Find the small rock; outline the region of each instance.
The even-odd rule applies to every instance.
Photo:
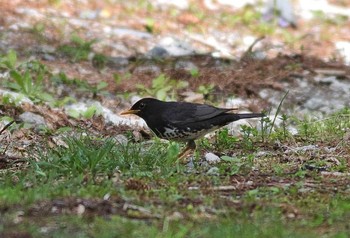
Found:
[[[142,141],[143,137],[141,133],[138,131],[134,130],[132,133],[133,135],[133,139],[137,142]]]
[[[8,27],[10,30],[17,31],[21,29],[27,29],[31,27],[32,26],[25,22],[17,22],[13,24]]]
[[[0,80],[1,78],[5,79],[9,78],[10,75],[8,71],[6,72],[0,73]]]
[[[229,98],[225,104],[225,107],[230,108],[238,108],[244,106],[242,107],[246,107],[249,105],[245,103],[248,101],[241,99],[243,98]]]
[[[87,21],[83,19],[74,18],[70,18],[69,21],[70,24],[77,27],[87,28],[91,27],[91,22],[89,21]]]
[[[308,146],[303,146],[289,149],[285,151],[285,154],[292,153],[304,152],[309,151],[314,151],[320,149],[316,146],[318,145],[306,145]]]
[[[23,94],[10,91],[0,89],[0,95],[7,96],[10,98],[10,102],[16,103],[19,104],[27,103],[31,105],[33,105],[33,102],[28,98],[24,95]]]
[[[205,155],[205,159],[207,162],[213,164],[211,163],[216,163],[220,162],[220,157],[212,153],[206,153]]]
[[[121,134],[119,134],[115,136],[115,138],[116,142],[120,144],[121,145],[127,145],[128,141],[127,137]]]
[[[175,69],[183,69],[187,71],[198,70],[198,68],[193,62],[189,61],[177,61],[175,65]]]
[[[250,180],[246,182],[246,185],[251,186],[255,183],[254,182]]]
[[[164,49],[168,52],[170,56],[178,56],[193,55],[195,52],[195,50],[187,43],[171,37],[165,37],[159,42],[158,47],[160,47]]]
[[[56,59],[56,57],[50,54],[44,54],[42,57],[43,60],[48,61],[55,61]]]
[[[350,42],[344,41],[338,41],[340,42],[336,42],[335,45],[336,48],[339,52],[344,58],[346,64],[349,65],[350,65]]]
[[[184,215],[181,213],[177,211],[173,212],[169,217],[168,215],[167,219],[172,220],[180,220],[184,219]]]
[[[160,74],[161,72],[160,68],[158,66],[154,65],[143,65],[145,66],[140,66],[135,69],[134,72],[135,73],[143,74],[145,73],[149,73]]]
[[[108,26],[107,26],[103,28],[104,33],[114,35],[116,35],[120,37],[124,37],[128,36],[136,38],[144,39],[148,39],[152,37],[152,34],[145,32],[140,31],[132,29],[124,28],[112,28]]]
[[[293,135],[297,135],[298,133],[298,129],[292,126],[287,126],[287,131]]]
[[[63,148],[67,148],[69,147],[65,141],[63,139],[62,141],[62,136],[54,136],[56,137],[52,137],[52,141],[58,146],[65,147]]]
[[[164,58],[168,56],[169,56],[169,54],[167,50],[160,46],[155,46],[155,47],[150,50],[150,51],[146,53],[146,57],[147,56],[151,58]]]
[[[327,176],[337,176],[335,177],[342,176],[349,177],[350,175],[350,173],[337,172],[337,171],[335,172],[321,171],[321,174]]]
[[[111,195],[110,193],[106,193],[103,197],[103,201],[104,200],[106,201],[110,199]]]
[[[324,147],[323,150],[327,153],[334,153],[336,151],[337,147]]]
[[[18,224],[22,222],[23,221],[24,211],[19,211],[17,212],[16,212],[14,216],[13,221],[14,224]]]
[[[107,65],[114,68],[119,69],[121,69],[125,67],[129,64],[129,60],[127,58],[119,57],[110,57],[108,60],[108,61]]]
[[[37,10],[33,8],[21,7],[17,7],[16,9],[15,7],[15,12],[19,14],[25,15],[36,18],[42,18],[45,16]]]
[[[193,158],[191,157],[186,165],[187,169],[186,172],[191,173],[194,171],[195,167]]]
[[[256,157],[260,157],[267,156],[271,155],[271,152],[267,151],[260,151],[256,153]]]
[[[25,112],[20,115],[19,116],[19,120],[20,118],[23,122],[35,125],[36,126],[42,125],[46,125],[45,119],[41,116],[33,113],[31,112]]]
[[[327,162],[330,162],[338,166],[342,163],[336,158],[334,157],[329,157],[327,160]]]
[[[207,175],[211,175],[216,176],[220,175],[219,170],[219,168],[215,167],[210,168],[207,172]]]
[[[12,182],[15,186],[16,183],[17,185],[20,180],[18,176],[15,175],[11,177]]]
[[[78,215],[82,215],[85,211],[86,210],[84,205],[80,204],[79,204],[76,209],[77,216]]]
[[[80,18],[86,19],[93,20],[99,17],[99,16],[101,12],[100,8],[99,10],[86,10],[81,12],[80,14]]]
[[[40,227],[39,232],[42,233],[48,233],[50,231],[50,227]]]
[[[51,54],[55,54],[57,50],[54,46],[43,44],[45,45],[38,46],[41,51],[41,52]]]

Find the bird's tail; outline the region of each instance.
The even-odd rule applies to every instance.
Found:
[[[260,117],[264,117],[266,115],[263,113],[238,113],[240,114],[236,114],[239,118],[240,119],[256,118]]]

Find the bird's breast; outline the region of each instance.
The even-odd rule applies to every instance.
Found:
[[[207,128],[203,128],[199,129],[187,127],[175,127],[170,125],[160,128],[156,128],[153,131],[157,136],[163,139],[178,141],[185,141],[194,140],[205,135],[206,134],[218,128],[214,126],[209,129]]]

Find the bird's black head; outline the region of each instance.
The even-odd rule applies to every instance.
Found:
[[[162,102],[156,99],[150,98],[143,98],[135,103],[130,109],[121,113],[121,115],[133,114],[145,119],[149,116],[147,115],[154,113],[153,111],[157,109],[158,107],[154,105],[158,105],[163,103]]]

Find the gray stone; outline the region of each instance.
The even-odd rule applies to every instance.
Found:
[[[350,41],[339,41],[335,43],[335,46],[337,50],[344,58],[345,64],[350,65]]]
[[[198,70],[198,68],[193,62],[189,61],[178,61],[175,65],[175,69],[183,69],[187,71]]]
[[[155,46],[155,47],[150,50],[150,51],[146,53],[146,56],[152,58],[164,58],[169,56],[169,55],[168,51],[164,48],[160,46]]]
[[[272,153],[269,151],[260,151],[258,152],[257,152],[255,156],[258,157],[270,156]]]
[[[19,120],[20,118],[23,122],[35,125],[36,126],[42,125],[46,125],[45,119],[41,116],[33,113],[31,112],[25,112],[20,115],[19,116]]]
[[[15,12],[20,14],[25,15],[36,18],[41,18],[45,17],[44,15],[34,8],[24,7],[17,7],[16,9],[15,7]]]
[[[37,45],[39,46],[34,46],[32,50],[33,52],[38,53],[43,53],[54,54],[56,52],[56,48],[52,46],[48,45]]]
[[[317,76],[310,82],[309,80],[302,78],[295,78],[292,83],[282,83],[282,86],[287,89],[290,89],[288,94],[283,103],[281,113],[290,114],[294,115],[299,118],[307,114],[318,118],[322,118],[324,114],[330,114],[338,111],[345,107],[350,107],[350,83],[346,80],[341,80],[334,76],[325,76],[321,74]],[[285,94],[285,92],[278,91],[271,89],[262,89],[259,93],[260,97],[268,101],[272,106],[271,114],[274,115],[278,106]]]
[[[211,175],[216,176],[220,175],[219,170],[220,169],[216,167],[212,167],[207,171],[207,175]]]
[[[11,102],[15,102],[19,104],[26,103],[33,105],[33,103],[29,98],[24,95],[20,93],[12,92],[13,91],[4,90],[0,88],[0,95],[6,96],[10,98]]]
[[[186,169],[187,167],[186,172],[189,173],[193,173],[195,170],[194,160],[193,157],[191,157],[186,165]]]
[[[187,43],[183,41],[170,37],[166,37],[162,39],[161,39],[157,47],[160,47],[164,49],[168,52],[170,56],[179,56],[192,55],[196,53],[193,47],[191,46]]]
[[[121,57],[110,57],[108,60],[108,66],[118,69],[124,68],[129,64],[129,60],[127,58]]]
[[[92,20],[98,18],[100,16],[101,10],[87,10],[83,11],[79,14],[80,18]]]
[[[56,59],[56,57],[50,54],[44,54],[42,57],[43,60],[48,61],[55,61]]]
[[[127,145],[128,141],[127,137],[121,134],[119,134],[115,136],[115,138],[116,142],[122,145]]]
[[[310,152],[314,151],[319,150],[318,146],[316,145],[306,145],[308,146],[304,146],[287,149],[284,153],[286,154],[293,153],[307,152],[308,150]]]
[[[145,66],[140,66],[135,69],[134,72],[135,73],[150,73],[159,74],[161,73],[161,69],[158,66],[154,65],[143,65]]]
[[[220,162],[221,158],[220,160],[220,157],[210,152],[205,154],[205,159],[208,163],[213,164]]]
[[[140,31],[132,29],[124,28],[112,28],[108,26],[107,26],[103,29],[106,34],[110,34],[119,36],[120,37],[130,36],[132,37],[144,39],[148,39],[152,37],[152,34],[145,32]]]

